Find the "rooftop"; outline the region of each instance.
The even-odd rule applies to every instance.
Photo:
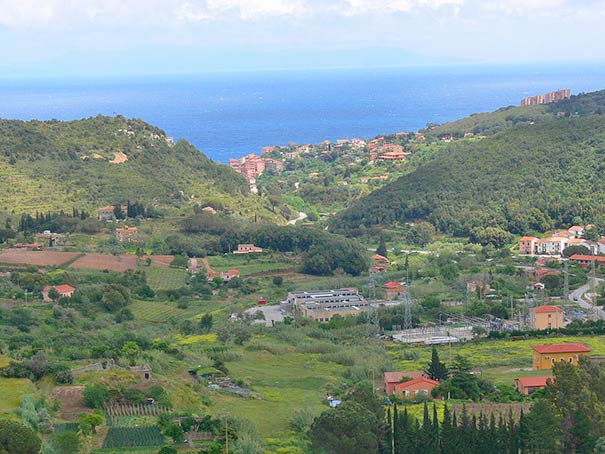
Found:
[[[587,353],[592,350],[588,347],[579,343],[570,343],[568,344],[549,344],[533,346],[532,348],[537,352],[542,354],[547,353],[578,353],[583,352]]]
[[[554,376],[546,376],[542,377],[521,377],[514,379],[518,382],[524,387],[545,387],[549,382],[552,383],[554,382]]]
[[[535,313],[539,313],[558,312],[563,312],[563,310],[559,307],[549,305],[545,305],[543,306],[535,307],[531,310]]]

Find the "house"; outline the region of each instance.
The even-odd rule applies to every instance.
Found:
[[[537,246],[538,238],[531,236],[524,236],[520,239],[519,246],[519,253],[521,254],[532,255],[537,253]]]
[[[519,393],[526,395],[531,394],[536,391],[544,388],[548,385],[554,383],[554,376],[546,376],[542,377],[521,377],[515,379],[515,387]]]
[[[556,329],[564,327],[563,310],[559,307],[547,305],[531,308],[531,324],[533,329],[541,330],[544,329]]]
[[[220,273],[220,277],[224,280],[222,281],[228,282],[234,278],[241,276],[239,270],[235,269],[232,269],[227,271]]]
[[[585,268],[592,265],[590,264],[594,261],[596,265],[597,264],[601,264],[605,263],[605,256],[575,254],[570,257],[570,261],[571,260],[579,262],[579,265]]]
[[[407,155],[404,152],[400,151],[391,151],[393,152],[388,152],[378,155],[377,159],[388,161],[403,161],[407,159]]]
[[[257,247],[253,244],[238,244],[237,250],[232,253],[237,254],[244,254],[255,253],[259,253],[263,252],[263,248]]]
[[[552,275],[561,275],[561,272],[558,270],[542,268],[531,270],[529,274],[533,284],[541,281],[545,276]]]
[[[46,230],[42,233],[38,233],[34,235],[35,239],[38,241],[44,241],[50,247],[56,246],[65,245],[66,241],[66,236],[63,234],[51,232],[50,230]]]
[[[533,346],[533,367],[535,370],[546,369],[551,369],[556,362],[568,362],[574,365],[577,365],[580,357],[584,356],[588,356],[591,351],[589,347],[579,343],[569,343],[567,344],[549,344]]]
[[[568,231],[573,238],[582,238],[584,235],[585,231],[584,227],[580,226],[573,226],[568,229]]]
[[[101,221],[112,221],[116,219],[115,214],[115,206],[106,206],[98,209],[98,219]],[[127,205],[120,205],[120,211],[122,215],[127,216]]]
[[[420,393],[430,396],[432,391],[435,387],[439,385],[439,382],[425,377],[420,377],[412,380],[401,383],[396,384],[394,388],[394,394],[405,396],[414,396]]]
[[[417,379],[423,377],[427,377],[423,371],[404,371],[402,372],[384,372],[384,389],[386,394],[389,395],[393,394],[395,390],[395,386],[400,383],[404,378],[411,379]]]
[[[137,241],[138,237],[138,231],[137,227],[130,227],[127,225],[125,225],[124,228],[115,228],[115,237],[118,242],[133,242]]]
[[[396,281],[388,281],[383,286],[385,290],[385,300],[396,300],[400,298],[406,290],[405,286],[401,283]]]
[[[563,236],[555,236],[547,238],[537,240],[537,253],[545,255],[560,255],[565,248],[567,247],[569,239]]]
[[[377,265],[388,265],[390,264],[390,260],[387,258],[379,254],[375,254],[372,258]]]
[[[68,298],[72,296],[75,292],[76,288],[70,285],[66,284],[55,286],[48,286],[43,289],[42,294],[44,302],[51,302],[54,300],[49,297],[49,293],[51,289],[55,289],[59,295],[59,297],[64,297]]]

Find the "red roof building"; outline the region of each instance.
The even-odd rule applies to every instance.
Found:
[[[527,395],[531,394],[536,391],[544,388],[548,385],[554,383],[554,376],[546,376],[542,377],[521,377],[515,379],[515,387],[519,393]]]
[[[425,377],[425,373],[422,371],[405,371],[401,372],[384,372],[384,381],[385,393],[389,395],[394,393],[395,386],[400,383],[403,378],[417,379],[418,378]]]
[[[396,384],[394,390],[394,394],[405,396],[413,396],[420,393],[424,393],[430,396],[432,391],[435,387],[439,385],[439,382],[425,377],[422,377],[401,383]]]
[[[597,264],[601,264],[605,263],[605,256],[575,254],[570,257],[570,260],[577,261],[583,267],[587,267],[591,265],[591,262],[595,261]]]
[[[47,302],[51,302],[53,301],[48,295],[51,289],[55,288],[60,297],[71,297],[77,288],[67,284],[61,284],[63,285],[52,286],[48,286],[43,289],[42,293],[43,301]]]
[[[574,365],[578,365],[579,357],[586,356],[592,351],[589,347],[579,343],[570,343],[568,344],[550,344],[533,346],[534,353],[533,364],[533,369],[551,369],[554,364],[558,362],[568,362]]]

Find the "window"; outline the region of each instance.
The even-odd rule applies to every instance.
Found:
[[[571,357],[569,357],[569,363],[573,363],[573,358]]]
[[[552,358],[551,360],[552,364],[555,364],[556,361],[555,358]]]

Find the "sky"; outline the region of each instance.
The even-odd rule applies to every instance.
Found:
[[[443,65],[605,62],[605,42],[600,34],[605,15],[605,0],[0,0],[0,77],[167,74],[183,74],[226,71],[316,68]]]

